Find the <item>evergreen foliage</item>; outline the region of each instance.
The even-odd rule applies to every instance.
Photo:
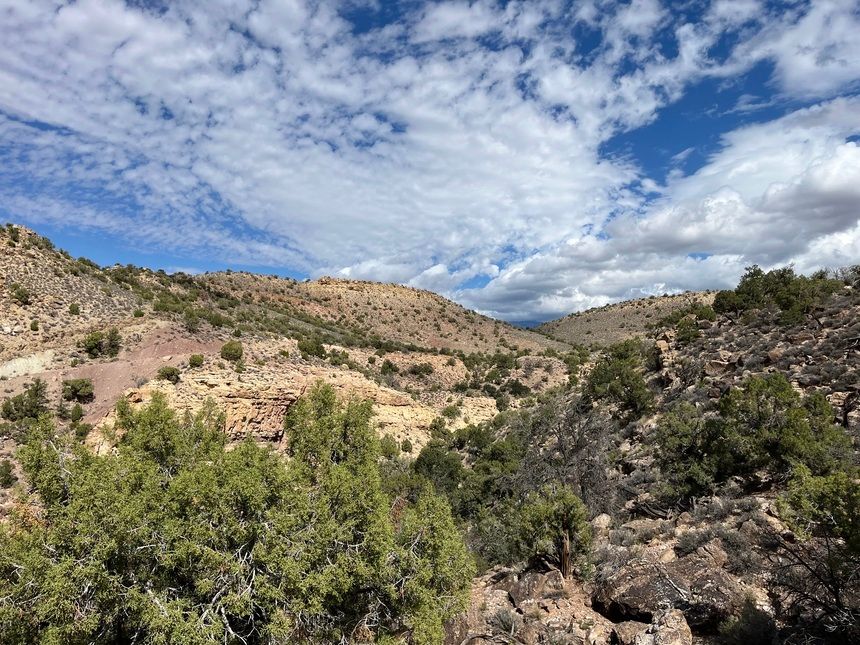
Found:
[[[826,272],[818,272],[810,276],[797,275],[790,266],[765,272],[757,264],[747,268],[738,286],[732,291],[721,291],[716,295],[713,308],[718,313],[737,313],[752,309],[772,308],[779,312],[779,321],[784,324],[794,324],[799,322],[818,305],[842,286],[843,281],[832,277]]]
[[[10,287],[10,294],[13,300],[22,306],[27,306],[31,301],[31,293],[24,287],[17,283],[13,283]]]
[[[122,338],[117,328],[111,328],[107,332],[97,331],[91,332],[85,336],[80,345],[88,355],[92,358],[103,356],[113,357],[117,356],[121,348],[122,342]]]
[[[94,398],[94,387],[91,379],[82,378],[76,379],[64,380],[62,386],[62,398],[66,401],[73,401],[81,403],[86,403],[91,402]]]
[[[0,408],[0,415],[3,419],[15,423],[29,423],[34,422],[42,415],[48,413],[47,394],[47,384],[40,379],[35,379],[22,393],[6,400]]]
[[[174,384],[178,383],[180,379],[180,370],[173,366],[164,366],[158,369],[157,378],[159,379],[168,381]]]
[[[230,340],[223,345],[220,351],[220,356],[225,360],[233,362],[241,360],[243,353],[243,347],[241,342],[236,340]]]
[[[414,643],[440,643],[443,620],[463,609],[473,566],[445,502],[427,487],[410,503],[395,503],[383,492],[378,464],[379,445],[369,425],[370,407],[365,402],[339,402],[330,386],[319,386],[292,407],[285,425],[292,440],[289,461],[249,441],[226,451],[222,416],[209,403],[194,417],[179,418],[159,396],[138,412],[122,402],[117,409],[117,426],[123,435],[115,455],[95,456],[59,433],[45,416],[34,424],[18,457],[43,508],[39,522],[24,510],[0,529],[0,639],[4,643],[324,643],[408,635]]]
[[[689,403],[683,403],[664,416],[657,430],[656,443],[659,447],[658,462],[674,493],[684,498],[712,492],[715,486],[736,475],[749,481],[760,473],[769,473],[771,477],[784,477],[793,466],[800,464],[821,475],[836,471],[850,459],[851,443],[843,429],[835,424],[833,412],[822,395],[813,393],[802,400],[782,374],[771,374],[761,377],[751,377],[739,388],[732,389],[720,399],[716,414],[704,415]]]
[[[302,354],[303,358],[307,359],[313,357],[325,358],[326,354],[326,351],[320,339],[316,337],[310,337],[308,338],[303,338],[298,341],[298,349]]]
[[[583,391],[587,400],[605,400],[613,402],[636,418],[640,417],[652,407],[653,395],[645,382],[642,371],[646,351],[642,342],[636,339],[631,339],[612,346],[605,351],[588,376]]]

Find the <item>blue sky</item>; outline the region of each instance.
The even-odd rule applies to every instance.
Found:
[[[747,264],[796,265],[801,271],[860,262],[860,3],[856,1],[778,2],[722,0],[707,2],[514,0],[424,1],[227,0],[152,2],[0,0],[0,217],[33,226],[71,252],[106,264],[127,262],[170,270],[245,269],[294,277],[329,275],[397,282],[432,289],[491,315],[513,320],[539,320],[629,297],[732,285]]]

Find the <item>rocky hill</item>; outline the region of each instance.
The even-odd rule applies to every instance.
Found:
[[[540,334],[480,315],[431,292],[398,285],[329,278],[300,282],[275,277],[232,272],[206,274],[194,280],[214,292],[224,293],[241,301],[261,303],[317,319],[336,328],[346,329],[363,338],[377,338],[404,345],[467,352],[528,351],[539,352],[548,348],[564,349],[565,345],[548,339]]]
[[[644,335],[657,326],[662,319],[694,303],[710,304],[714,297],[714,292],[687,292],[680,294],[657,296],[621,302],[570,314],[561,318],[546,322],[536,327],[536,330],[552,338],[568,343],[589,346],[604,346],[637,336]]]
[[[46,516],[22,466],[20,446],[40,415],[51,414],[57,435],[47,444],[60,458],[56,479],[64,481],[64,459],[86,464],[81,455],[113,456],[124,450],[124,406],[139,413],[136,441],[145,444],[163,430],[148,403],[161,400],[185,419],[183,441],[200,430],[191,417],[214,407],[224,415],[216,430],[233,451],[260,444],[279,460],[293,448],[289,417],[321,380],[343,401],[370,401],[380,450],[361,471],[360,487],[375,482],[375,499],[395,533],[420,518],[437,522],[432,532],[422,530],[386,562],[414,568],[434,563],[421,584],[461,585],[463,605],[439,591],[432,601],[457,608],[444,627],[446,643],[567,643],[655,645],[858,642],[860,631],[860,269],[798,277],[789,268],[765,273],[753,266],[734,291],[657,297],[590,310],[542,326],[547,336],[495,322],[428,292],[390,285],[328,279],[304,282],[235,272],[172,276],[135,267],[102,268],[54,249],[49,241],[20,226],[0,229],[0,436],[0,521],[40,527]],[[420,642],[411,624],[374,606],[355,620],[339,606],[301,628],[330,629],[341,620],[343,642],[373,642],[375,626],[387,621],[389,642]],[[339,442],[361,422],[330,410],[313,432],[336,428]],[[371,440],[333,453],[334,487],[347,481],[336,460],[369,447]],[[249,566],[240,544],[217,571]],[[479,572],[469,585],[471,563],[449,567],[466,544]],[[384,602],[401,602],[410,592],[398,576]],[[362,544],[325,539],[355,557]],[[316,455],[318,436],[304,436],[302,449]],[[322,512],[349,507],[356,490]],[[364,582],[350,598],[355,603],[368,601]],[[445,501],[423,506],[428,490]],[[161,454],[158,440],[145,449]],[[439,632],[422,642],[441,642]]]
[[[584,502],[592,541],[582,583],[572,585],[557,574],[557,552],[551,548],[527,566],[498,566],[474,583],[471,610],[452,629],[451,642],[489,642],[510,637],[527,642],[652,643],[738,643],[849,642],[860,634],[856,619],[860,598],[856,577],[860,568],[854,534],[860,520],[860,454],[860,273],[855,269],[839,279],[797,277],[785,270],[764,275],[752,270],[735,292],[717,298],[721,313],[695,302],[676,312],[646,336],[604,349],[582,383],[507,421],[491,445],[524,445],[512,465],[475,446],[451,446],[474,464],[459,486],[471,490],[476,469],[515,472],[487,496],[489,508],[498,507],[505,490],[519,490],[502,512],[510,518],[533,491],[565,481]],[[467,506],[461,512],[474,529],[473,546],[491,562],[511,560],[498,554],[504,532]],[[453,491],[455,509],[467,502]]]
[[[89,439],[91,446],[103,442],[102,428],[111,425],[113,408],[120,397],[143,404],[158,390],[177,408],[195,411],[210,397],[226,411],[230,436],[278,442],[286,410],[316,379],[334,383],[343,394],[373,401],[380,435],[390,435],[415,454],[427,443],[432,425],[452,429],[493,418],[501,405],[517,407],[526,398],[567,381],[566,344],[485,317],[429,292],[393,285],[326,279],[305,282],[237,272],[174,276],[130,266],[101,267],[85,259],[75,259],[32,230],[12,225],[0,229],[0,385],[4,398],[20,395],[36,378],[46,383],[49,400],[60,401],[65,381],[89,380],[94,392],[84,404],[82,423],[96,427]],[[90,354],[86,347],[88,339],[116,328],[122,347],[113,355]],[[244,348],[241,362],[221,359],[221,346],[237,338]],[[175,382],[158,378],[160,369],[174,367],[180,372]],[[189,365],[194,354],[203,357],[199,367]]]

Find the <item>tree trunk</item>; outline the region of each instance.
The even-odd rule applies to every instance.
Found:
[[[570,540],[568,531],[564,531],[562,538],[561,553],[560,561],[561,573],[564,579],[570,578]]]

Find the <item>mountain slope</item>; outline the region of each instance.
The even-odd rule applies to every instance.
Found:
[[[36,377],[46,382],[49,399],[59,402],[64,380],[91,379],[95,393],[85,405],[83,421],[99,427],[109,422],[116,401],[123,397],[142,403],[157,391],[166,391],[178,407],[195,410],[211,395],[227,411],[232,435],[269,440],[282,425],[286,409],[316,378],[340,384],[341,391],[372,400],[377,406],[377,429],[410,442],[416,451],[427,442],[432,423],[453,428],[492,418],[501,406],[520,406],[520,400],[567,381],[567,366],[558,357],[533,354],[567,349],[565,344],[473,313],[433,293],[394,285],[327,279],[306,282],[230,271],[195,276],[167,274],[131,266],[100,267],[84,259],[74,259],[35,232],[19,226],[0,227],[0,376],[5,396],[18,395]],[[83,347],[84,340],[116,327],[122,344],[117,356],[90,355]],[[221,345],[239,337],[244,349],[243,360],[234,364],[219,357]],[[156,380],[161,368],[178,367],[179,383]],[[203,356],[203,365],[193,369],[188,362],[194,353]],[[254,393],[269,402],[258,407]]]
[[[696,303],[709,304],[713,302],[714,292],[686,292],[682,294],[655,296],[612,304],[575,313],[539,325],[536,330],[562,342],[589,346],[594,345],[606,345],[644,334],[662,318]]]

